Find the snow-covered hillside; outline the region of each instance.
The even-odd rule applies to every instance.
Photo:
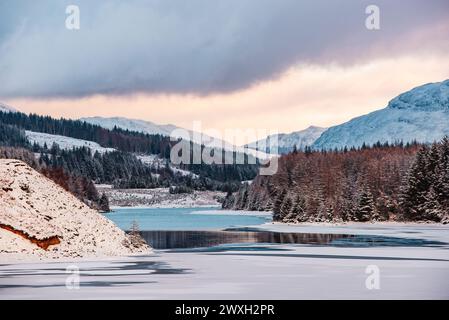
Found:
[[[1,102],[0,103],[0,112],[16,112],[18,111],[14,108],[8,105]]]
[[[31,143],[36,143],[42,147],[45,143],[49,149],[55,142],[61,149],[71,149],[75,147],[86,147],[91,149],[92,153],[94,153],[97,151],[100,153],[115,151],[115,149],[102,147],[98,143],[90,141],[68,137],[59,135],[55,135],[44,133],[29,131],[25,131],[25,134]]]
[[[427,84],[413,89],[391,100],[386,108],[358,117],[338,126],[331,127],[318,138],[312,146],[316,149],[329,149],[349,147],[354,146],[359,147],[364,144],[371,145],[379,142],[411,142],[415,140],[424,143],[429,143],[439,140],[449,134],[449,80],[441,82]]]
[[[305,147],[310,146],[317,140],[326,129],[321,127],[311,126],[306,129],[288,134],[269,135],[266,139],[257,141],[252,143],[248,144],[248,147],[254,149],[265,149],[269,151],[270,147],[271,147],[270,143],[277,144],[278,146],[278,153],[287,153],[293,150],[296,145],[297,149],[303,150]]]
[[[127,255],[140,252],[148,252],[149,248],[143,244],[139,247],[121,230],[113,223],[102,215],[84,204],[74,196],[21,161],[16,160],[0,159],[0,208],[0,257],[21,255],[25,258],[33,256],[37,258],[48,258]]]
[[[212,148],[217,148],[245,153],[261,159],[266,159],[271,157],[264,152],[259,151],[259,152],[239,146],[235,146],[223,140],[214,138],[206,134],[196,132],[175,126],[171,124],[159,125],[149,121],[119,117],[113,117],[109,118],[101,117],[88,117],[78,119],[91,124],[97,125],[110,130],[116,127],[127,130],[152,134],[158,134],[169,137],[180,138],[184,138],[178,130],[181,130],[189,135],[189,140],[199,144],[202,144]]]
[[[80,118],[80,120],[92,124],[97,125],[110,130],[116,127],[127,130],[146,133],[151,134],[158,134],[169,137],[180,138],[180,135],[175,131],[179,129],[184,131],[185,129],[170,124],[164,125],[159,125],[152,122],[143,120],[135,119],[130,119],[122,117],[113,117],[109,118],[101,117],[88,117],[86,118]],[[198,132],[195,136],[193,131],[187,130],[189,134],[191,141],[198,142],[200,139],[204,142],[208,142],[212,140],[211,137],[204,134],[198,134]]]

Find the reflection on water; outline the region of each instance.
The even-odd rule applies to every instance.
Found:
[[[400,246],[406,247],[413,246],[417,247],[422,246],[446,246],[447,244],[441,242],[419,239],[366,235],[334,234],[300,233],[285,233],[262,231],[247,231],[241,230],[239,231],[142,231],[141,234],[148,244],[157,249],[182,249],[212,247],[229,244],[252,244],[256,243],[275,244],[293,244],[322,245],[338,247],[359,247],[382,246]]]
[[[157,249],[195,248],[200,247],[210,247],[224,244],[251,243],[291,244],[316,244],[323,245],[331,243],[334,240],[351,236],[349,235],[323,234],[291,233],[261,232],[242,232],[220,231],[142,231],[141,234],[148,244]]]

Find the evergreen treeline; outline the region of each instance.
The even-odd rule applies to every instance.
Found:
[[[38,161],[33,153],[26,149],[10,147],[0,147],[0,158],[11,159],[17,159],[23,161],[71,193],[92,208],[104,211],[109,211],[109,203],[107,198],[104,194],[100,196],[91,179],[71,173],[61,167],[48,166],[43,163]]]
[[[23,131],[12,125],[8,125],[2,124],[0,121],[0,146],[23,147],[30,147],[30,144],[25,135]]]
[[[173,172],[168,164],[156,169],[142,163],[135,155],[125,152],[117,151],[102,153],[96,152],[92,155],[91,150],[85,147],[75,148],[68,150],[61,149],[55,144],[49,149],[36,146],[33,147],[35,152],[40,151],[39,163],[48,168],[61,168],[65,171],[77,176],[85,177],[98,184],[111,184],[118,188],[153,188],[175,186],[181,188],[195,190],[218,190],[225,191],[238,189],[240,184],[238,181],[219,181],[204,177],[196,177],[179,173]]]
[[[272,176],[258,176],[251,185],[246,184],[235,194],[229,193],[223,205],[227,208],[250,210],[272,210],[276,221],[293,222],[318,221],[371,221],[400,220],[415,221],[426,220],[448,222],[449,214],[449,140],[445,139],[440,143],[436,143],[429,147],[415,144],[392,146],[376,144],[372,149],[365,146],[359,149],[325,152],[316,152],[309,150],[302,152],[293,152],[280,158],[278,172]]]
[[[418,152],[414,162],[406,178],[402,189],[400,203],[405,218],[409,220],[416,220],[441,221],[444,217],[449,215],[449,138],[445,137],[441,143],[435,143],[430,146],[423,146]]]
[[[170,152],[170,138],[159,135],[152,135],[115,128],[112,130],[105,129],[99,126],[76,120],[71,120],[62,118],[58,120],[48,116],[42,116],[34,114],[29,115],[17,112],[0,112],[0,123],[15,126],[20,129],[51,134],[67,136],[74,138],[98,142],[101,146],[114,148],[123,151],[150,154],[157,154],[168,159]]]
[[[220,159],[221,163],[217,164],[216,163],[208,164],[203,162],[200,164],[188,164],[181,164],[180,167],[193,173],[203,177],[207,177],[213,180],[224,182],[235,181],[244,181],[251,180],[256,177],[259,169],[258,159],[255,158],[251,155],[234,152],[227,150],[221,150],[220,155]],[[205,153],[214,154],[218,150],[213,150],[203,145],[201,147],[201,154]],[[194,159],[194,151],[195,147],[194,143],[190,142],[190,160]],[[225,159],[232,159],[232,164],[225,164]]]
[[[104,147],[114,148],[122,152],[120,157],[117,153],[107,158],[118,157],[122,164],[130,164],[132,168],[120,170],[121,169],[107,170],[112,166],[108,165],[103,173],[95,165],[93,169],[91,161],[84,157],[86,164],[82,166],[70,165],[69,156],[79,162],[82,154],[67,155],[73,151],[61,155],[61,161],[67,162],[65,169],[70,170],[75,169],[77,174],[80,170],[87,170],[90,174],[86,175],[94,180],[111,182],[116,181],[123,188],[148,188],[162,186],[168,186],[172,184],[185,184],[187,179],[175,177],[169,172],[162,172],[161,180],[157,183],[136,162],[136,158],[131,155],[126,156],[125,153],[154,154],[166,159],[170,158],[171,147],[178,141],[170,141],[170,138],[159,135],[152,135],[115,128],[111,130],[105,129],[99,126],[76,120],[58,119],[33,114],[27,115],[23,113],[0,112],[0,145],[29,147],[29,144],[21,130],[26,130],[66,136],[74,138],[97,142]],[[236,182],[253,179],[257,174],[258,164],[249,164],[249,156],[245,155],[245,164],[234,165],[222,164],[182,164],[181,168],[191,171],[204,179],[191,184],[197,189],[206,189],[210,190],[234,188]],[[32,151],[39,152],[46,152],[48,148],[41,148],[35,144]],[[194,144],[190,142],[190,159],[193,159]],[[135,170],[140,170],[139,175],[131,173]],[[75,153],[84,153],[84,151],[76,151]],[[236,158],[236,152],[231,155]],[[222,153],[223,160],[226,152]],[[201,146],[201,151],[206,147]]]
[[[221,164],[212,164],[208,165],[204,164],[198,165],[189,165],[184,167],[188,170],[197,175],[207,177],[213,180],[223,182],[232,182],[245,181],[254,179],[257,175],[259,169],[259,165],[243,164],[227,164],[229,165]]]
[[[109,207],[108,200],[105,195],[99,195],[94,183],[111,184],[118,188],[141,188],[172,187],[171,192],[181,193],[204,190],[237,191],[240,185],[240,181],[254,178],[257,173],[257,165],[180,165],[184,169],[193,171],[198,177],[173,172],[168,164],[170,149],[173,143],[169,138],[158,135],[151,135],[119,129],[109,130],[83,122],[64,119],[54,119],[50,117],[35,115],[28,115],[21,113],[0,112],[0,147],[5,147],[0,150],[0,157],[21,159],[26,162],[52,180],[93,208],[108,211]],[[119,151],[92,154],[90,149],[84,147],[67,150],[60,149],[57,145],[47,146],[31,145],[25,135],[24,130],[60,135],[97,142],[102,146],[114,148]],[[142,163],[133,153],[148,154],[156,154],[167,159],[167,164],[159,168],[152,168]],[[191,153],[193,150],[193,143],[190,143]]]
[[[82,176],[88,178],[96,183],[103,184],[112,184],[118,187],[135,188],[152,188],[161,186],[159,180],[154,178],[150,168],[144,164],[133,155],[125,152],[117,151],[102,153],[96,152],[92,154],[90,149],[85,147],[75,148],[68,150],[60,149],[55,143],[49,150],[44,148],[40,149],[39,163],[44,165],[45,167],[60,168],[77,176]]]

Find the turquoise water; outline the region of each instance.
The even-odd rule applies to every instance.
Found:
[[[252,213],[229,214],[216,208],[121,208],[105,215],[124,230],[129,230],[134,220],[138,223],[141,234],[148,244],[155,249],[166,250],[179,250],[213,248],[208,250],[216,250],[220,251],[233,250],[268,250],[267,245],[273,244],[294,245],[313,245],[342,247],[417,246],[439,246],[447,244],[417,239],[403,239],[395,237],[389,237],[369,235],[295,233],[284,233],[261,231],[256,228],[248,227],[262,224],[272,220],[270,216],[262,216]],[[262,246],[254,246],[258,244],[265,244]]]
[[[262,224],[272,220],[270,217],[245,214],[237,215],[206,214],[211,211],[217,212],[221,210],[216,208],[119,208],[105,215],[118,225],[122,230],[129,230],[134,220],[138,223],[139,229],[143,231],[160,230],[214,230],[228,228]],[[194,214],[194,212],[205,212],[200,214]]]

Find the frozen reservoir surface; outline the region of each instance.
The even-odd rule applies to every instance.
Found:
[[[449,299],[449,227],[441,225],[391,223],[331,225],[284,225],[267,222],[267,217],[259,216],[261,220],[251,225],[232,222],[206,228],[142,229],[142,233],[156,248],[152,255],[90,260],[15,263],[8,261],[0,261],[0,299],[20,298],[39,299],[89,299],[93,298],[114,299],[120,298],[129,299]],[[202,213],[188,215],[212,219],[224,213],[201,209]],[[74,279],[79,279],[79,287],[71,285]],[[237,213],[229,212],[227,217],[237,217]]]

